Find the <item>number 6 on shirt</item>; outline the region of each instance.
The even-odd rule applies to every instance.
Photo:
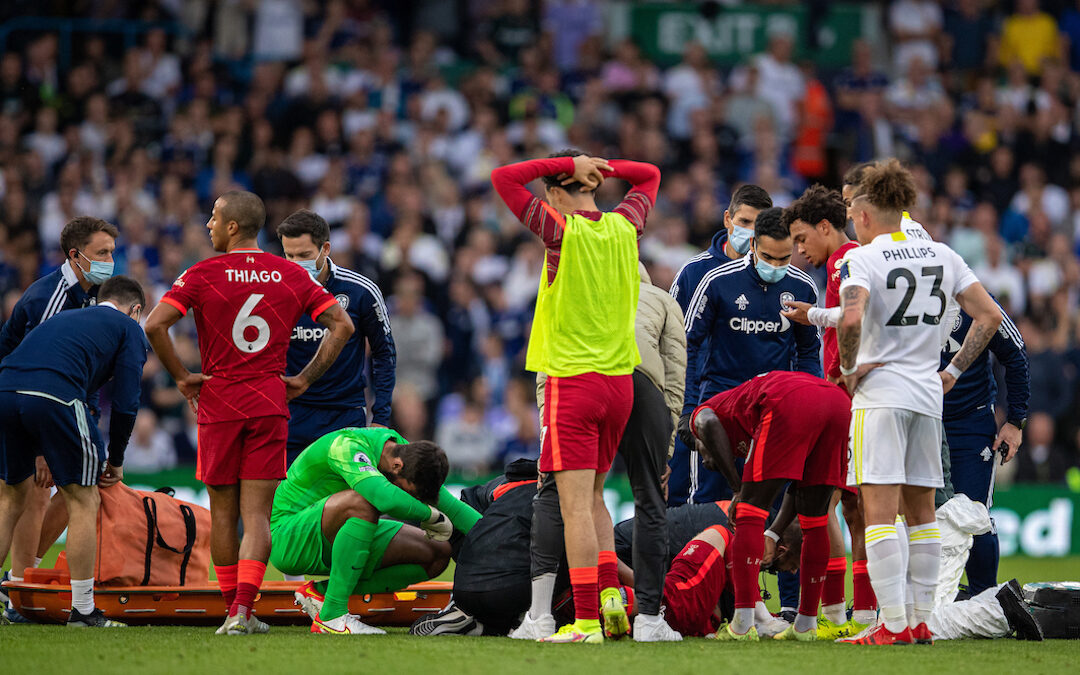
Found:
[[[249,296],[242,306],[232,326],[232,339],[237,348],[246,353],[257,353],[266,347],[270,339],[270,327],[266,320],[261,317],[251,313],[265,295],[256,293]],[[246,329],[250,327],[256,329],[257,334],[254,340],[246,340],[245,335]]]

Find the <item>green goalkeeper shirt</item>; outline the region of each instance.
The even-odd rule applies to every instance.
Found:
[[[425,521],[431,516],[431,508],[392,483],[377,467],[387,440],[403,445],[408,442],[394,430],[380,428],[346,428],[321,437],[302,452],[288,470],[286,479],[276,490],[271,519],[272,528],[279,518],[299,512],[325,498],[348,489],[354,490],[366,499],[382,514],[404,521]],[[467,533],[480,517],[479,513],[453,496],[445,487],[441,486],[437,506],[459,531]]]

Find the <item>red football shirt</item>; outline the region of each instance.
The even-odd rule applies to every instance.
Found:
[[[840,283],[840,267],[843,259],[848,251],[858,246],[858,242],[850,241],[832,254],[828,259],[827,264],[826,308],[836,307],[840,305],[839,289]],[[829,327],[824,330],[822,338],[823,346],[823,362],[825,374],[836,379],[841,379],[838,351],[836,328]]]
[[[286,355],[293,329],[303,314],[309,314],[314,319],[337,301],[301,267],[280,257],[254,249],[235,249],[230,252],[198,263],[182,273],[162,300],[186,314],[189,308],[194,310],[203,373],[213,376],[201,386],[197,421],[202,424],[277,415],[288,416],[285,385],[279,376],[285,373]]]
[[[827,387],[835,386],[816,376],[796,371],[772,371],[753,378],[734,388],[716,395],[704,402],[699,408],[708,407],[714,411],[728,436],[735,457],[746,457],[755,433],[765,413],[790,394],[809,385]]]

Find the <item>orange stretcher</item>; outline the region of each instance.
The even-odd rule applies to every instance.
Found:
[[[218,587],[214,584],[191,586],[159,586],[95,587],[95,603],[108,618],[135,625],[219,625],[225,621],[227,611]],[[410,626],[420,615],[439,611],[450,602],[452,582],[424,582],[412,585],[402,591],[355,596],[350,599],[349,610],[371,625],[386,626]],[[40,623],[65,623],[70,612],[71,598],[70,577],[66,569],[27,569],[23,582],[3,582],[3,589],[17,610],[26,617]],[[261,620],[274,625],[307,624],[311,621],[294,602],[293,593],[302,582],[264,581],[253,610]]]

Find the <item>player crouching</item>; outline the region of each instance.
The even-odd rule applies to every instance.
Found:
[[[393,591],[440,574],[450,559],[450,547],[446,543],[455,528],[467,533],[480,517],[476,511],[451,495],[443,485],[449,468],[445,452],[429,440],[409,444],[396,431],[380,428],[347,428],[322,436],[299,455],[276,492],[271,519],[272,548],[270,561],[285,574],[329,575],[328,582],[309,582],[296,591],[296,601],[313,620],[311,632],[340,635],[383,634],[383,630],[364,624],[357,616],[347,613],[350,595]],[[383,514],[400,520],[420,522],[422,530],[395,520],[379,519]]]
[[[698,450],[708,468],[721,471],[735,492],[735,534],[731,542],[735,610],[732,621],[715,633],[718,640],[756,641],[759,637],[754,624],[754,608],[759,596],[758,576],[764,549],[765,522],[769,508],[787,481],[793,481],[795,503],[803,536],[800,564],[800,607],[794,624],[775,638],[810,642],[816,639],[817,615],[829,554],[826,514],[833,490],[841,485],[846,471],[846,447],[850,418],[849,399],[842,389],[818,377],[798,372],[772,371],[711,398],[695,410],[691,426],[698,440]],[[735,453],[747,459],[740,478],[735,466]]]

